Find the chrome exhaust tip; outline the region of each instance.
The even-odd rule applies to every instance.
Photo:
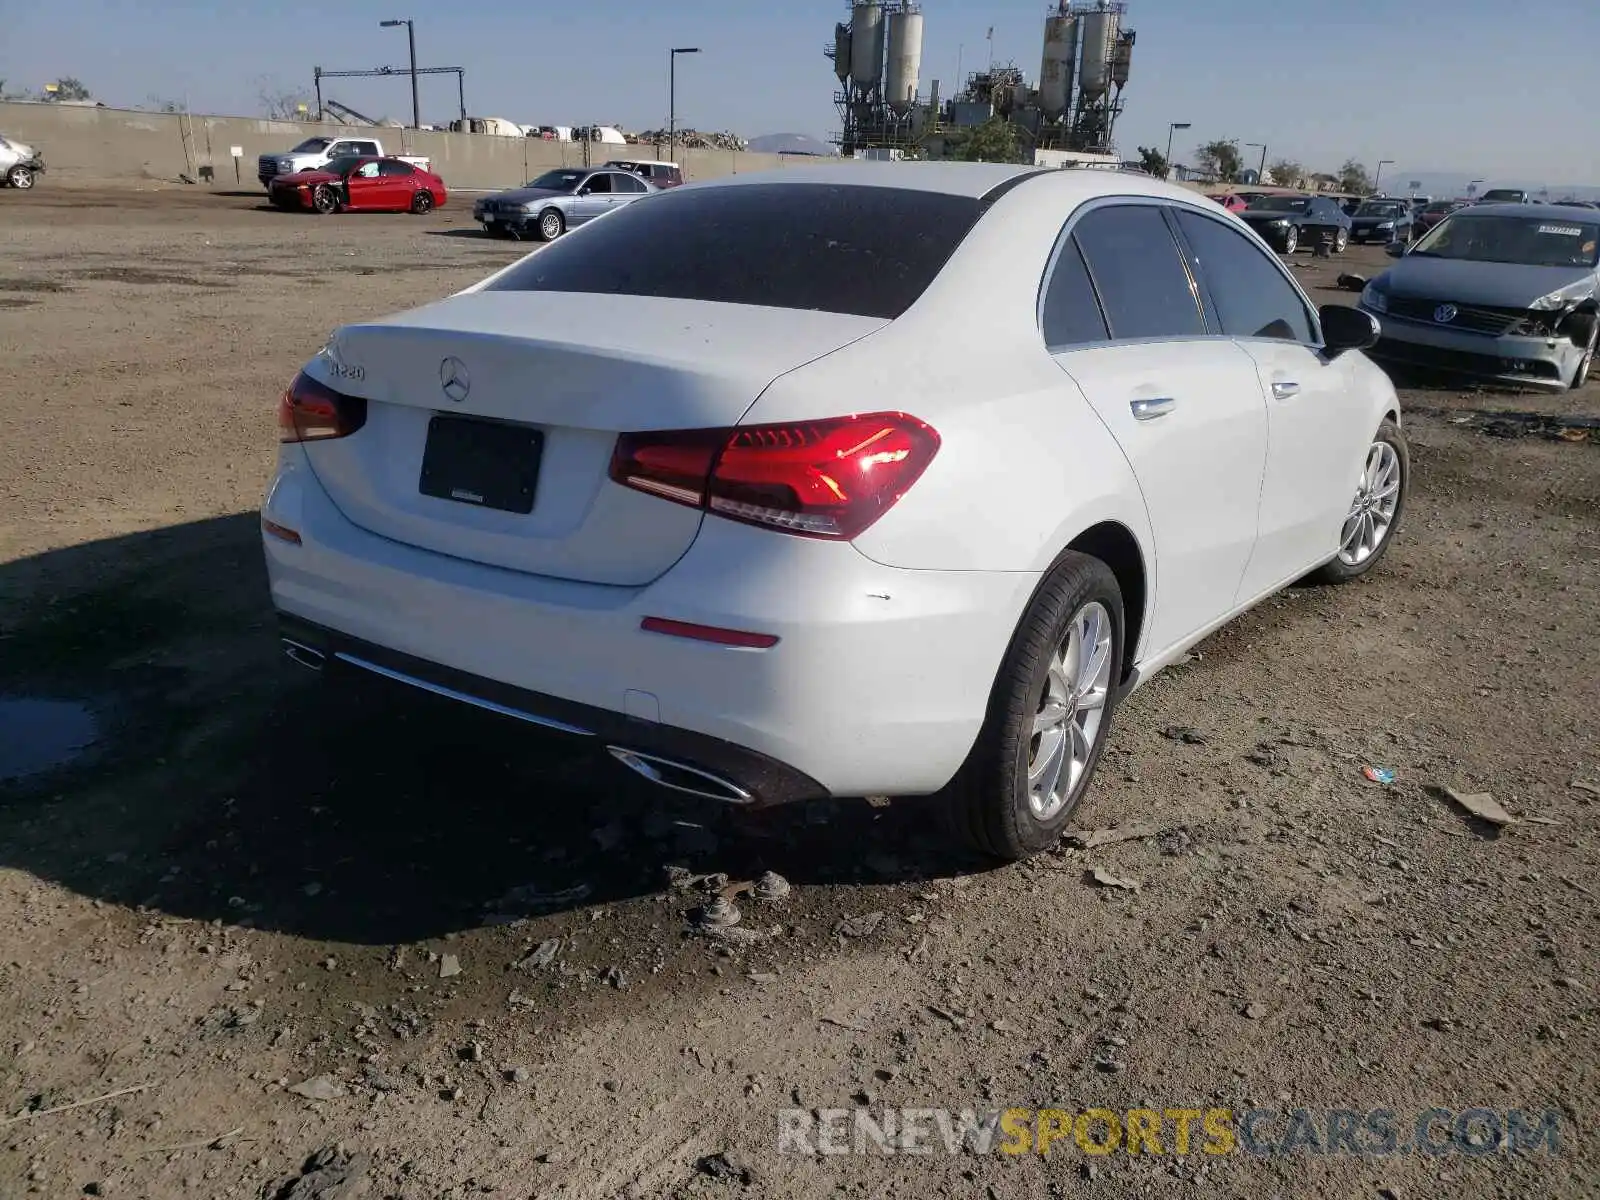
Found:
[[[728,780],[696,767],[661,757],[610,744],[606,749],[616,760],[653,784],[673,791],[726,803],[745,805],[755,803],[755,794]]]
[[[323,652],[288,639],[281,639],[286,657],[291,661],[301,666],[314,671],[321,671],[325,665],[326,657]]]

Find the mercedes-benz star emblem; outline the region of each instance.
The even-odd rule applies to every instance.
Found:
[[[470,375],[464,363],[458,358],[451,356],[443,359],[440,364],[439,375],[442,390],[447,398],[454,402],[461,402],[467,397],[471,386]]]
[[[1444,304],[1436,307],[1433,314],[1434,320],[1438,323],[1448,323],[1454,320],[1458,314],[1457,306],[1450,304]]]

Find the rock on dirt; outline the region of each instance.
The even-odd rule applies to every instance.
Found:
[[[299,1176],[285,1183],[273,1196],[273,1200],[350,1200],[368,1193],[370,1182],[371,1157],[367,1154],[348,1151],[343,1145],[335,1144],[320,1150],[306,1161]]]

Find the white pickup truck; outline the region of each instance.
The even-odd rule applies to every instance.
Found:
[[[263,187],[269,187],[275,177],[323,167],[336,158],[354,155],[365,156],[386,156],[381,141],[363,136],[318,136],[307,139],[287,152],[261,155],[258,160],[258,177]],[[402,160],[425,170],[432,170],[428,157],[394,155]]]

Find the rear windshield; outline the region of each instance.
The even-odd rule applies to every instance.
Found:
[[[1307,210],[1309,199],[1302,197],[1266,196],[1253,202],[1251,208],[1262,211],[1299,212]]]
[[[772,183],[672,189],[616,209],[577,236],[556,241],[512,268],[484,290],[582,292],[684,299],[829,312],[892,319],[902,314],[926,289],[983,212],[976,198],[908,189],[825,184]]]

